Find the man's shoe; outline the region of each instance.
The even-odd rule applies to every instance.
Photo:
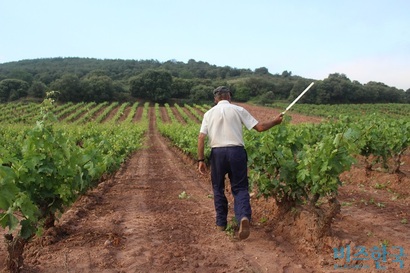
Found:
[[[240,226],[238,235],[241,240],[248,238],[250,234],[250,223],[248,218],[247,217],[243,217],[240,222]]]
[[[225,231],[226,230],[226,226],[217,226],[217,229],[221,231]]]

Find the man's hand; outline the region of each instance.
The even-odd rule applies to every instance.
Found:
[[[276,125],[280,124],[283,120],[283,118],[284,114],[282,113],[280,114],[276,117],[274,121],[275,125]]]
[[[205,173],[206,169],[206,165],[205,162],[201,161],[200,161],[198,165],[198,171],[203,175],[207,174]]]

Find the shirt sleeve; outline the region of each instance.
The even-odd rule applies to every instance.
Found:
[[[208,128],[207,119],[207,115],[205,114],[202,121],[200,129],[200,133],[202,133],[206,135],[208,135]]]
[[[258,122],[247,110],[243,108],[243,110],[241,112],[241,118],[242,122],[248,130],[251,130]]]

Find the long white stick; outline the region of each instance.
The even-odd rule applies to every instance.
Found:
[[[311,87],[312,85],[313,87],[314,82],[312,82],[297,98],[288,106],[284,112],[282,112],[282,116],[283,115],[298,101]]]

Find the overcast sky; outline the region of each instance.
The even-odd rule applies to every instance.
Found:
[[[189,59],[207,62],[212,65],[251,69],[266,67],[273,74],[291,71],[293,75],[322,80],[332,73],[344,73],[349,79],[365,83],[375,81],[406,90],[410,88],[410,0],[258,0],[248,1],[234,0],[86,0],[0,0],[0,63],[31,59],[55,57],[86,57],[104,59],[128,59],[141,60],[152,59],[164,62],[173,59],[187,63]]]

